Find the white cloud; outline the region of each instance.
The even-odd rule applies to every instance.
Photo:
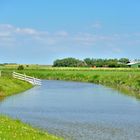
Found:
[[[72,33],[74,34],[69,33],[64,30],[62,30],[54,32],[51,33],[45,30],[44,31],[40,30],[37,30],[33,28],[24,28],[18,27],[8,24],[0,24],[0,47],[2,46],[1,44],[8,44],[8,46],[10,46],[10,42],[12,46],[16,45],[14,46],[20,45],[18,46],[23,46],[22,44],[29,46],[29,44],[36,45],[47,48],[48,46],[48,48],[53,45],[54,46],[70,46],[70,44],[73,46],[79,45],[82,49],[82,46],[99,46],[103,45],[103,47],[105,46],[109,46],[110,44],[117,45],[122,45],[120,44],[126,45],[131,43],[131,45],[136,44],[140,44],[139,39],[139,33],[127,34],[129,33],[123,34],[115,33],[111,35],[112,34],[109,35],[95,34],[87,32],[88,33],[79,32],[81,33]],[[98,23],[96,23],[92,26],[98,28],[102,26]],[[137,39],[136,37],[137,35]]]
[[[55,33],[56,36],[63,37],[67,37],[68,36],[68,32],[64,31],[59,31]]]
[[[90,26],[95,29],[101,29],[102,27],[101,23],[97,22],[94,23]]]
[[[8,24],[0,24],[0,38],[5,37],[10,37],[12,32],[14,31],[13,26]]]
[[[35,30],[30,28],[18,28],[20,27],[16,28],[16,32],[18,33],[30,35],[38,35],[38,31]]]
[[[0,30],[9,30],[13,29],[13,26],[9,24],[0,24]]]
[[[75,41],[80,44],[87,45],[94,45],[98,43],[108,43],[109,44],[111,42],[115,42],[119,40],[120,38],[120,36],[116,36],[116,34],[114,35],[105,35],[97,34],[83,33],[78,33],[80,34],[76,34],[74,38]]]
[[[76,36],[72,39],[75,39],[73,40],[82,45],[92,45],[97,41],[97,37],[96,39],[95,35],[93,35],[86,33],[82,33],[75,35]]]
[[[2,31],[4,32],[0,32],[0,38],[5,37],[9,37],[10,36],[10,32],[6,32]]]
[[[73,33],[67,32],[64,30],[60,30],[53,32],[49,32],[46,30],[38,30],[34,28],[28,28],[30,27],[24,28],[18,27],[8,24],[0,24],[0,54],[4,56],[7,55],[7,58],[9,58],[8,52],[12,53],[15,58],[19,56],[19,53],[25,60],[25,55],[23,54],[29,54],[28,56],[29,60],[32,59],[32,54],[36,60],[37,59],[35,54],[41,54],[38,56],[43,58],[41,59],[44,60],[44,57],[54,56],[56,57],[65,54],[65,56],[71,56],[76,55],[78,54],[82,56],[89,55],[90,53],[91,57],[94,53],[95,57],[97,56],[103,55],[107,58],[110,54],[114,57],[118,55],[119,54],[125,54],[125,53],[133,51],[135,47],[135,49],[139,50],[140,43],[140,33],[126,33],[122,34],[122,33],[103,34],[98,32],[99,33],[92,33],[92,31],[84,32],[77,32]],[[139,51],[135,51],[134,56],[136,52],[138,54]],[[94,25],[94,27],[99,27],[99,25],[97,26]]]

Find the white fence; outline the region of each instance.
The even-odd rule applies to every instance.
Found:
[[[40,79],[29,76],[25,75],[27,74],[22,74],[15,72],[13,72],[12,75],[13,77],[18,79],[26,81],[34,85],[41,85],[41,80]]]

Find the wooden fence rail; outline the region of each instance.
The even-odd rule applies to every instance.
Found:
[[[13,72],[12,75],[13,77],[18,79],[26,81],[34,85],[41,85],[41,80],[37,78],[29,76],[25,75],[27,74],[22,74],[15,72]]]

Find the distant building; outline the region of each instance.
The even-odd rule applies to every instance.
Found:
[[[140,68],[140,62],[131,62],[127,64],[129,67],[136,68]]]

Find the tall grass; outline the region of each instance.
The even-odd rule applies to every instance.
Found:
[[[51,79],[60,80],[68,80],[77,81],[88,82],[105,85],[111,87],[118,89],[128,94],[134,94],[134,95],[139,97],[140,95],[140,70],[139,68],[135,69],[131,68],[95,68],[97,69],[91,68],[69,68],[59,67],[61,68],[53,67],[36,67],[34,66],[30,67],[29,65],[29,67],[21,71],[19,71],[17,72],[24,73],[25,73],[32,76],[43,79],[48,79],[53,80]],[[7,69],[7,68],[3,70],[3,75],[10,75],[11,73],[14,69]]]
[[[69,68],[71,69],[65,68],[50,68],[46,69],[27,69],[23,71],[18,71],[22,73],[23,73],[43,79],[47,79],[64,80],[68,80],[77,81],[88,82],[105,85],[108,86],[118,89],[128,94],[133,94],[136,96],[140,97],[140,69],[130,69],[124,68],[116,69],[97,69],[79,68]]]

